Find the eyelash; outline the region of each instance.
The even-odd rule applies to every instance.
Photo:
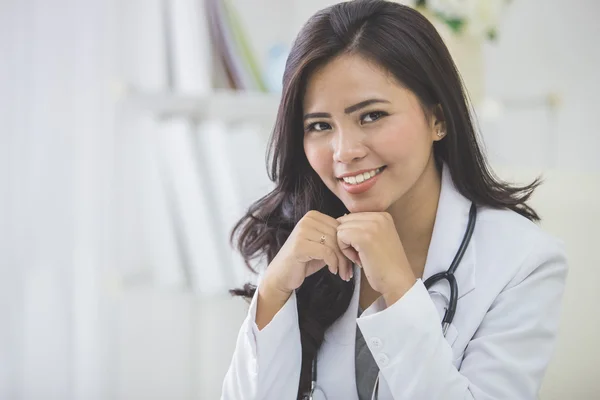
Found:
[[[366,123],[373,123],[388,115],[386,112],[380,111],[372,111],[361,115],[360,120],[363,121],[366,117],[375,114],[378,116],[372,121]],[[321,132],[325,130],[325,129],[321,130],[317,130],[316,131],[315,126],[319,124],[324,124],[329,126],[328,130],[330,127],[329,123],[322,122],[314,122],[307,126],[305,129],[306,132]]]
[[[362,115],[361,117],[361,121],[366,117],[370,115],[374,114],[378,115],[378,117],[369,123],[375,122],[384,117],[388,115],[388,114],[382,111],[373,111]]]

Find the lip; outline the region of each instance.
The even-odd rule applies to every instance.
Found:
[[[344,175],[337,176],[338,179],[341,179],[345,177],[349,177],[358,175],[363,173],[368,172],[379,169],[380,168],[384,168],[384,166],[379,166],[381,167],[378,167],[351,172],[343,174]]]
[[[380,173],[369,179],[359,184],[347,184],[344,180],[340,180],[340,184],[341,184],[344,190],[350,194],[360,194],[365,192],[372,188],[375,184],[379,178],[385,171],[385,169],[380,172]],[[363,172],[367,172],[372,170],[366,170]],[[349,175],[352,176],[354,175]]]

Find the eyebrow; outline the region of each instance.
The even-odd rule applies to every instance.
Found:
[[[348,107],[344,109],[345,114],[350,114],[368,106],[372,104],[379,103],[390,103],[389,101],[381,99],[369,99],[364,101],[363,101],[356,104]],[[309,113],[304,115],[304,120],[315,118],[332,118],[330,113],[317,112],[315,113]]]

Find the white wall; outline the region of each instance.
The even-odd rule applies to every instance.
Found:
[[[593,0],[575,0],[567,2],[556,0],[520,0],[512,2],[500,31],[500,38],[497,44],[489,45],[486,50],[487,82],[488,92],[492,97],[509,98],[527,98],[533,95],[556,91],[561,95],[562,105],[556,116],[548,116],[542,108],[508,112],[505,121],[490,128],[490,132],[484,132],[490,149],[499,163],[535,167],[554,167],[570,170],[591,170],[600,171],[600,158],[597,153],[600,143],[595,121],[600,102],[598,95],[600,91],[600,47],[597,42],[600,37],[600,25],[597,18],[600,13],[600,2]]]

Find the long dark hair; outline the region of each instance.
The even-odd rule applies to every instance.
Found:
[[[539,184],[539,179],[524,187],[512,186],[499,180],[492,172],[481,149],[469,112],[469,101],[458,72],[449,52],[433,25],[417,11],[399,4],[382,0],[355,0],[334,5],[317,13],[304,25],[294,43],[285,68],[281,101],[269,148],[270,177],[276,185],[274,190],[253,204],[233,229],[231,238],[249,265],[260,256],[270,263],[282,246],[296,224],[308,211],[314,209],[336,218],[347,212],[345,206],[325,185],[311,168],[303,149],[302,99],[307,80],[314,69],[343,53],[359,54],[383,67],[416,95],[426,113],[433,112],[436,106],[441,106],[446,124],[447,137],[434,143],[434,155],[438,163],[445,163],[459,192],[475,204],[497,208],[508,208],[534,221],[539,220],[538,214],[525,203]],[[310,363],[317,354],[327,328],[346,311],[352,296],[354,281],[345,282],[336,276],[325,272],[311,275],[297,291],[299,322],[302,350],[302,362],[298,398],[310,388]],[[233,290],[234,294],[252,297],[256,288],[247,284],[243,289]]]

